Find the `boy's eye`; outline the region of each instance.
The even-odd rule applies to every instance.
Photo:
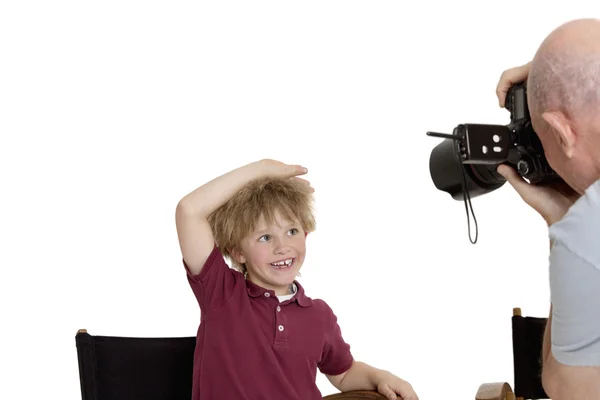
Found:
[[[293,235],[297,234],[298,233],[298,229],[294,228],[290,229],[289,232]]]
[[[259,240],[260,241],[266,241],[270,239],[270,235],[264,235],[260,237]]]

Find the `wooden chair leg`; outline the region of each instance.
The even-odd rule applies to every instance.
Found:
[[[495,382],[493,383],[485,383],[480,386],[477,392],[476,396],[476,400],[515,400],[515,397],[511,387],[508,383],[504,382]]]

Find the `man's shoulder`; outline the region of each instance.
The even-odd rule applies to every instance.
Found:
[[[571,206],[565,216],[559,221],[554,224],[549,228],[551,232],[561,233],[567,231],[570,233],[576,231],[582,227],[586,227],[586,229],[595,229],[600,231],[600,226],[596,223],[600,218],[600,179],[587,188],[583,195]]]
[[[550,226],[549,231],[550,239],[554,242],[562,244],[570,251],[592,264],[600,268],[600,247],[598,243],[598,238],[600,238],[600,179],[586,189],[585,193],[573,204],[567,213],[561,220]]]
[[[588,205],[594,204],[599,206],[600,202],[600,179],[598,179],[598,180],[588,187],[583,195],[580,200],[583,199],[587,206]]]

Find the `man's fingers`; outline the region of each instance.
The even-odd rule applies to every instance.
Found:
[[[498,98],[500,108],[505,106],[505,101],[508,90],[513,84],[514,76],[514,68],[504,71],[501,75],[496,90],[496,94]]]
[[[505,107],[506,94],[512,85],[522,82],[526,80],[528,76],[530,68],[530,61],[529,63],[516,67],[506,70],[502,73],[497,86],[496,91],[500,107]]]
[[[512,168],[506,165],[500,165],[497,170],[501,175],[505,177],[519,195],[524,202],[534,208],[547,221],[552,212],[552,207],[548,209],[549,203],[555,203],[557,191],[550,188],[538,187],[529,183],[523,178]]]
[[[509,76],[505,78],[506,71],[501,77],[498,85],[496,91],[500,107],[504,107],[507,93],[510,88],[516,83],[518,83],[518,81],[515,82],[513,78]]]
[[[502,77],[501,80],[496,89],[496,94],[498,98],[499,105],[500,107],[504,107],[505,105],[505,101],[507,92],[510,87],[511,86],[505,82],[507,81],[502,81]]]
[[[497,167],[497,172],[505,178],[512,186],[528,185],[523,179],[516,171],[516,170],[509,166],[504,164]],[[514,188],[517,189],[517,187]]]
[[[537,189],[534,188],[518,174],[516,170],[507,165],[501,165],[497,168],[497,172],[505,178],[517,192],[521,197],[524,201],[528,202],[531,196],[531,191]]]

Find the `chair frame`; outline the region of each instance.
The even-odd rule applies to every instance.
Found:
[[[476,396],[476,400],[527,400],[523,397],[517,397],[512,388],[510,384],[506,382],[493,382],[489,383],[484,383],[480,385],[477,391]],[[518,317],[522,316],[522,309],[517,307],[513,309],[513,317]]]
[[[476,394],[476,400],[527,400],[523,397],[517,397],[511,386],[508,382],[493,382],[480,384]],[[84,355],[82,349],[78,347],[77,350],[79,369],[79,373],[82,398],[95,398],[94,394],[85,393],[85,380],[93,379],[93,366],[87,365],[84,361],[90,357],[94,358],[93,352]],[[353,391],[331,394],[323,397],[323,400],[384,400],[387,398],[376,391],[366,391]],[[84,334],[89,336],[87,329],[78,329],[76,338]],[[522,315],[520,308],[513,308],[513,317]],[[89,351],[89,349],[84,350]]]
[[[85,384],[89,382],[94,382],[94,365],[89,365],[89,361],[95,362],[94,350],[86,346],[81,347],[77,346],[77,350],[80,384],[82,399],[95,399],[96,397],[95,388],[89,389]],[[323,397],[323,400],[384,400],[387,398],[375,391],[350,391],[346,392],[333,394]],[[78,329],[76,336],[76,343],[84,335],[95,336],[88,333],[87,329]]]

